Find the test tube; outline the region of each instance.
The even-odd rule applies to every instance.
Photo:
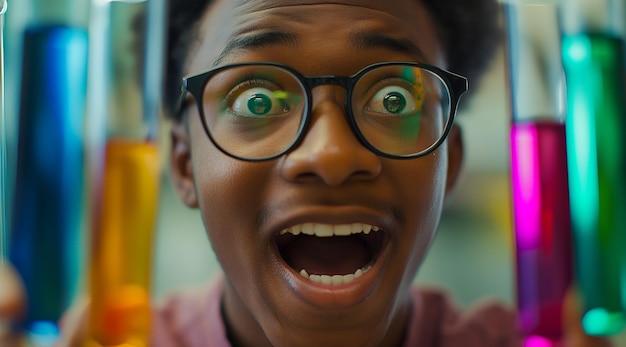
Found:
[[[17,271],[26,288],[27,306],[26,319],[20,327],[24,329],[35,346],[47,346],[54,342],[58,334],[56,324],[62,314],[70,305],[78,288],[79,269],[80,235],[82,216],[81,209],[83,194],[83,126],[86,86],[88,41],[87,29],[69,23],[61,18],[38,17],[24,28],[18,131],[18,151],[12,209],[9,260]],[[44,2],[33,4],[35,8],[51,4]]]
[[[569,206],[565,130],[564,97],[564,78],[560,55],[560,41],[557,4],[549,1],[510,1],[504,5],[507,31],[507,58],[512,119],[510,132],[511,168],[511,191],[515,240],[516,292],[520,327],[525,337],[524,347],[554,346],[559,345],[562,335],[564,298],[573,281],[572,235]]]
[[[584,310],[582,324],[585,331],[593,335],[613,335],[622,330],[626,322],[626,188],[624,180],[626,169],[626,86],[624,64],[624,41],[618,28],[624,22],[623,1],[595,0],[571,0],[561,10],[562,36],[562,56],[567,82],[567,144],[570,185],[571,212],[575,241],[577,278]]]
[[[156,219],[160,173],[158,138],[159,103],[160,97],[164,2],[159,0],[141,1],[109,1],[95,0],[92,9],[90,78],[89,115],[90,152],[91,242],[89,291],[91,303],[86,346],[149,346],[150,312],[150,293],[153,235]],[[136,16],[143,12],[147,21],[138,21]]]
[[[7,156],[6,124],[4,100],[4,46],[3,42],[4,34],[4,14],[7,12],[8,4],[6,0],[0,0],[0,266],[3,266],[8,253],[8,245],[7,208],[8,204],[6,184]]]

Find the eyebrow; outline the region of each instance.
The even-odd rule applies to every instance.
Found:
[[[358,50],[381,48],[405,54],[422,59],[426,59],[426,56],[420,48],[412,42],[408,40],[394,38],[390,36],[377,33],[356,33],[351,38],[352,43],[356,46]]]
[[[222,62],[226,56],[237,50],[247,50],[277,45],[288,45],[293,47],[297,46],[297,36],[295,33],[284,31],[268,31],[250,35],[243,36],[231,39],[229,41],[216,60],[213,65],[216,66]]]

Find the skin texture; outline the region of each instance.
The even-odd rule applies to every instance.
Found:
[[[378,157],[360,144],[348,126],[345,113],[345,91],[342,87],[325,85],[313,89],[312,123],[302,143],[293,151],[275,160],[259,163],[250,163],[233,159],[218,151],[203,131],[195,107],[188,107],[186,123],[174,126],[172,168],[180,196],[188,206],[200,209],[207,232],[227,279],[223,308],[231,339],[239,346],[397,346],[403,339],[410,306],[408,290],[435,232],[447,190],[452,187],[460,167],[462,146],[459,130],[455,129],[446,144],[428,156],[412,160],[395,160]],[[217,64],[257,61],[272,61],[289,65],[306,75],[350,75],[370,64],[383,61],[415,61],[446,67],[431,18],[419,2],[406,0],[389,2],[369,1],[318,2],[248,1],[243,5],[230,1],[217,1],[202,20],[199,38],[186,65],[185,74],[199,73]],[[284,264],[275,247],[274,238],[281,229],[305,222],[336,224],[362,222],[382,227],[390,241],[371,271],[350,285],[339,289],[313,285]],[[224,47],[232,40],[277,29],[294,33],[295,40],[223,52]],[[355,35],[374,33],[411,43],[418,49],[411,52],[383,46],[356,47],[351,38]],[[338,25],[349,16],[351,25]]]

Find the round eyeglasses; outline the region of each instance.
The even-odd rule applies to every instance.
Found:
[[[205,132],[218,149],[231,157],[248,161],[262,161],[276,158],[295,148],[303,139],[311,122],[312,90],[316,86],[330,84],[343,86],[347,91],[345,108],[348,122],[355,135],[364,146],[380,156],[397,159],[408,159],[423,156],[432,152],[445,140],[452,126],[460,96],[467,91],[467,78],[426,64],[406,62],[386,62],[370,65],[351,76],[305,76],[288,66],[276,63],[253,63],[224,65],[194,76],[184,78],[178,108],[181,112],[188,93],[195,99]]]

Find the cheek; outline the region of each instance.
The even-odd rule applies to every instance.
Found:
[[[398,161],[393,169],[395,186],[396,192],[402,205],[408,221],[433,217],[438,217],[441,212],[445,194],[445,186],[447,171],[447,160],[446,156],[441,155],[441,149],[427,156],[407,161]]]
[[[395,169],[396,192],[406,222],[405,235],[401,235],[407,242],[400,242],[399,247],[403,248],[400,252],[411,258],[407,271],[413,271],[420,263],[436,232],[442,210],[445,193],[446,171],[447,164],[446,157],[441,155],[441,151],[437,151],[431,155],[417,159],[413,162],[399,162],[406,167]]]
[[[199,207],[207,234],[219,260],[223,267],[229,267],[238,264],[237,260],[254,249],[255,235],[248,235],[255,232],[257,222],[262,209],[265,185],[270,171],[266,169],[267,165],[260,163],[246,163],[227,156],[214,147],[202,131],[198,136],[192,137],[192,164],[196,191],[198,195]]]

